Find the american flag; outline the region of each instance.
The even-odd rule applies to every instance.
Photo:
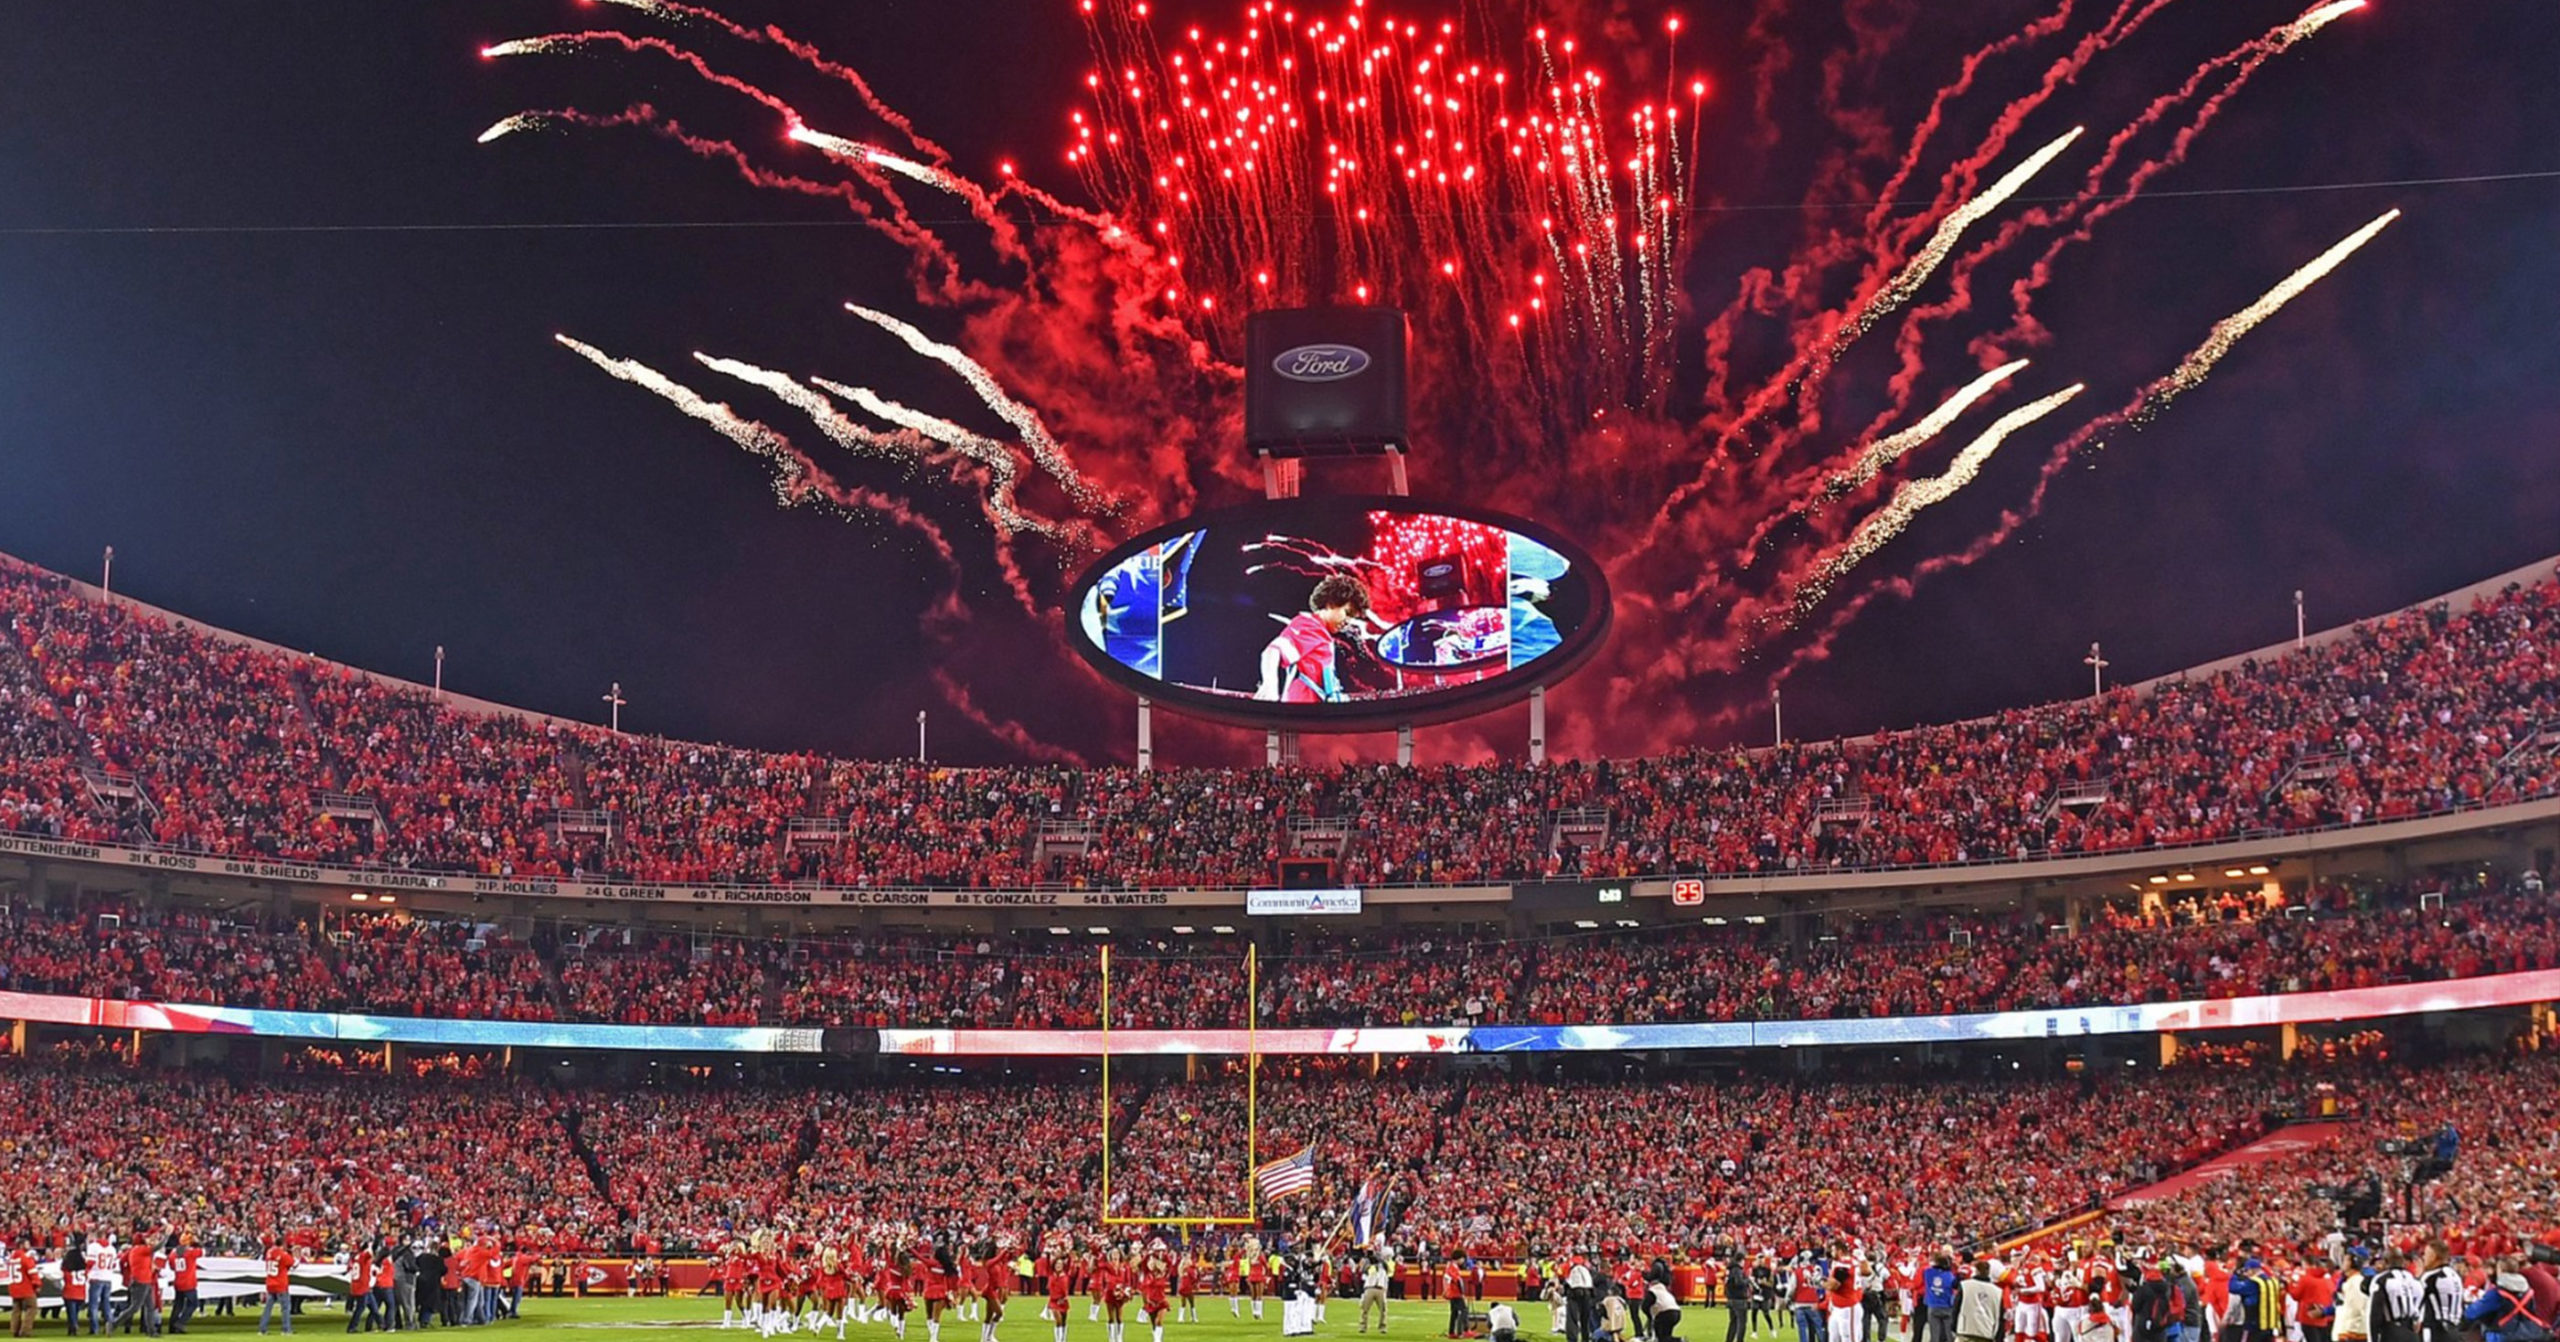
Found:
[[[1258,1195],[1264,1199],[1271,1200],[1310,1189],[1315,1181],[1314,1147],[1312,1143],[1298,1153],[1264,1164],[1255,1170],[1254,1178]]]

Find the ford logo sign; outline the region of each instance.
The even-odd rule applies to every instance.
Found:
[[[1272,369],[1282,377],[1301,382],[1330,382],[1355,376],[1367,369],[1371,361],[1370,354],[1356,347],[1338,344],[1312,344],[1290,348],[1272,359]]]

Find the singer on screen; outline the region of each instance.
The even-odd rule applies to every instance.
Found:
[[[1309,595],[1307,612],[1294,616],[1260,653],[1260,675],[1254,698],[1268,702],[1301,703],[1338,702],[1344,698],[1336,671],[1335,635],[1354,618],[1365,618],[1370,608],[1369,590],[1358,578],[1336,573],[1319,581]]]

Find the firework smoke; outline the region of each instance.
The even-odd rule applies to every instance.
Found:
[[[670,25],[674,38],[605,31],[553,34],[490,46],[489,57],[584,53],[663,59],[780,122],[774,143],[698,133],[640,103],[618,114],[526,110],[489,125],[483,144],[555,128],[642,128],[763,188],[834,200],[907,252],[917,301],[951,315],[935,324],[854,302],[845,309],[962,381],[970,395],[927,411],[859,385],[697,354],[702,367],[772,395],[844,452],[843,466],[947,509],[946,479],[985,514],[1004,587],[1054,645],[1058,566],[1206,495],[1251,487],[1234,444],[1241,320],[1257,307],[1348,302],[1403,306],[1427,338],[1414,372],[1417,425],[1462,451],[1434,454],[1437,487],[1587,531],[1608,547],[1626,631],[1611,651],[1610,720],[1647,723],[1645,749],[1686,724],[1613,709],[1665,702],[1697,677],[1734,669],[1792,627],[1798,665],[1898,577],[1835,601],[1833,589],[1931,508],[1970,486],[2002,443],[2070,402],[2079,384],[2004,411],[1933,476],[1905,474],[1964,416],[1996,399],[2026,365],[1979,336],[1962,384],[1907,424],[1933,379],[1922,331],[1969,312],[1975,275],[2044,230],[2061,231],[2012,288],[2013,330],[2041,337],[2031,306],[2054,257],[2178,162],[2258,67],[2362,3],[2327,3],[2202,66],[2112,136],[2076,194],[1983,228],[2083,136],[2075,126],[1994,175],[2032,119],[2172,1],[2120,0],[1998,104],[1974,142],[1938,148],[2011,54],[2074,32],[2072,0],[1972,50],[1900,145],[1883,115],[1854,104],[1855,84],[1897,51],[1905,24],[1880,10],[1849,15],[1853,47],[1820,63],[1824,116],[1850,147],[1821,158],[1808,199],[1863,202],[1845,226],[1811,219],[1796,254],[1746,272],[1736,301],[1703,323],[1704,378],[1676,378],[1707,87],[1674,60],[1677,19],[1653,42],[1613,19],[1607,50],[1496,14],[1438,23],[1372,12],[1358,0],[1331,14],[1255,0],[1228,32],[1162,27],[1137,0],[1084,3],[1096,63],[1062,149],[1086,202],[1040,190],[1009,165],[970,172],[877,96],[863,76],[771,26],[751,26],[682,0],[607,0],[635,20]],[[771,465],[777,497],[910,527],[961,577],[949,536],[917,503],[839,479],[779,433],[646,367],[561,338],[603,371],[648,389]],[[2390,223],[2386,214],[2273,288],[2120,410],[2083,424],[2053,450],[2029,500],[1974,546],[1915,564],[1914,577],[1970,562],[2040,507],[2054,474],[2109,429],[2144,420],[2203,379],[2236,342]],[[859,97],[853,124],[819,131],[784,96],[736,77],[675,39],[774,49]],[[1826,430],[1858,342],[1900,313],[1883,409],[1862,432]],[[1762,0],[1752,102],[1772,105],[1785,70],[1789,0]],[[2173,141],[2102,192],[2140,133],[2191,106]],[[1770,375],[1735,372],[1747,325],[1775,326]],[[967,203],[969,221],[919,218],[899,193],[921,187]],[[936,671],[953,703],[1028,754],[1039,744],[976,710],[967,687]],[[947,641],[969,621],[965,606],[938,604],[927,622]],[[993,251],[1002,278],[966,276],[960,257]],[[1903,187],[1934,179],[1927,207],[1901,214]],[[1629,498],[1658,501],[1632,519],[1605,511]]]

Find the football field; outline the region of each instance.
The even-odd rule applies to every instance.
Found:
[[[688,1295],[650,1298],[526,1299],[523,1318],[474,1329],[430,1330],[422,1336],[519,1342],[601,1342],[597,1334],[642,1334],[675,1330],[761,1342],[754,1331],[720,1328],[720,1301]],[[1200,1323],[1168,1323],[1165,1342],[1281,1342],[1279,1304],[1267,1302],[1263,1320],[1230,1318],[1224,1297],[1202,1298]],[[1448,1311],[1439,1301],[1391,1301],[1388,1335],[1432,1340],[1443,1336]],[[1039,1315],[1039,1301],[1015,1300],[998,1328],[999,1342],[1052,1342],[1051,1329]],[[1317,1342],[1361,1337],[1357,1300],[1328,1301],[1325,1321],[1315,1327]],[[1685,1342],[1724,1342],[1723,1309],[1694,1305],[1685,1311],[1680,1333]],[[254,1337],[257,1313],[251,1309],[228,1318],[205,1314],[191,1323],[187,1336]],[[307,1310],[296,1321],[297,1337],[344,1337],[345,1315],[334,1307]],[[1071,1314],[1067,1342],[1109,1342],[1104,1324],[1086,1321],[1085,1302],[1078,1299]],[[1546,1342],[1547,1308],[1534,1302],[1521,1310],[1524,1342]],[[844,1332],[848,1342],[896,1342],[887,1323],[853,1323]],[[979,1342],[979,1324],[946,1319],[940,1342]],[[1153,1342],[1132,1308],[1121,1342]],[[905,1342],[929,1342],[921,1312],[909,1316]],[[796,1342],[833,1342],[833,1327],[813,1336],[805,1330],[776,1336]],[[37,1337],[61,1336],[62,1323],[57,1318],[40,1324]]]

